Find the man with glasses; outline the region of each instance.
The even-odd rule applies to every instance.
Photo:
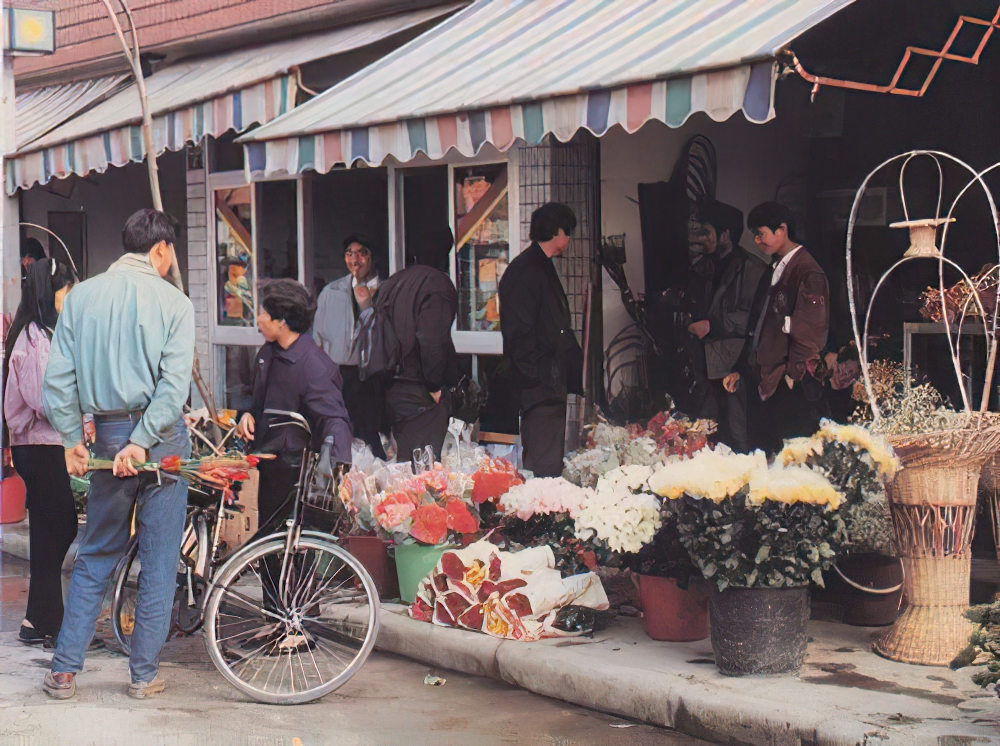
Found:
[[[362,439],[377,457],[385,457],[380,435],[383,430],[384,394],[380,380],[376,376],[361,382],[358,369],[360,351],[352,345],[355,323],[362,311],[372,307],[381,281],[374,263],[368,239],[360,235],[351,235],[344,241],[345,261],[349,274],[327,285],[318,298],[313,334],[316,342],[340,368],[343,379],[343,395],[353,427],[355,437]]]

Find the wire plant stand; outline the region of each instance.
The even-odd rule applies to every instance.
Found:
[[[969,603],[971,564],[971,539],[974,527],[978,484],[982,466],[1000,447],[1000,417],[987,411],[997,356],[996,324],[999,310],[987,313],[975,282],[959,264],[944,254],[957,205],[976,185],[982,188],[990,207],[1000,264],[1000,233],[996,202],[983,177],[1000,164],[979,172],[953,156],[939,151],[917,150],[892,157],[870,172],[858,190],[849,219],[846,246],[847,288],[853,330],[875,429],[886,429],[886,419],[874,392],[869,355],[869,330],[876,297],[890,275],[905,264],[919,259],[937,262],[938,287],[942,309],[946,309],[945,267],[956,270],[972,290],[954,324],[946,311],[943,318],[950,358],[961,391],[963,411],[939,417],[934,429],[912,433],[885,433],[903,467],[887,487],[897,547],[903,564],[908,607],[892,626],[878,635],[873,645],[876,652],[893,660],[926,665],[947,665],[967,644],[972,625],[963,615]],[[899,187],[905,220],[891,226],[910,230],[911,246],[880,278],[873,290],[860,325],[852,258],[853,234],[863,196],[872,178],[887,168],[899,166]],[[982,322],[986,339],[986,368],[982,398],[977,407],[963,382],[960,342],[966,315]],[[904,184],[907,166],[917,158],[930,158],[936,166],[938,175],[937,207],[933,218],[911,219]],[[968,173],[970,178],[943,215],[944,175],[943,160]],[[940,249],[935,245],[938,229],[941,233]]]

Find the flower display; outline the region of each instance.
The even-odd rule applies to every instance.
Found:
[[[643,487],[653,470],[647,466],[634,465],[615,469],[601,477],[594,494],[575,518],[576,535],[583,540],[597,539],[616,552],[635,553],[652,540],[661,524],[659,501],[651,494],[635,492]]]
[[[447,510],[434,502],[418,506],[413,512],[413,524],[409,534],[415,539],[420,542],[432,545],[442,544],[447,536],[449,514]]]
[[[404,492],[397,492],[386,495],[375,505],[374,514],[378,523],[386,532],[393,533],[399,531],[409,532],[412,527],[412,515],[417,507],[416,501],[408,494]]]
[[[786,442],[777,459],[785,465],[804,464],[814,457],[824,454],[824,444],[832,442],[855,448],[869,464],[877,470],[879,476],[887,480],[892,479],[899,467],[899,463],[892,450],[881,436],[872,433],[865,427],[858,425],[843,425],[824,419],[819,430],[811,437],[793,439]]]
[[[689,459],[672,461],[658,468],[648,479],[649,487],[655,494],[672,499],[687,495],[694,498],[702,498],[717,502],[736,495],[747,485],[755,471],[767,468],[766,459],[762,451],[746,455],[736,454],[724,446],[720,445],[713,449],[703,449]]]
[[[637,423],[622,427],[599,422],[590,431],[586,449],[567,455],[564,460],[564,476],[575,484],[587,487],[595,486],[599,477],[617,467],[637,465],[650,466],[663,463],[672,457],[688,457],[708,445],[708,436],[715,432],[717,424],[710,420],[692,420],[670,409],[657,414],[645,424]]]
[[[808,467],[799,465],[787,466],[777,463],[769,469],[756,470],[750,479],[748,501],[754,505],[761,505],[767,500],[789,504],[804,503],[826,506],[834,510],[840,507],[843,497],[825,477]]]
[[[533,516],[566,513],[574,519],[593,494],[593,490],[579,487],[560,477],[553,478],[536,478],[515,486],[500,498],[500,505],[506,514],[515,515],[522,520],[527,520]]]

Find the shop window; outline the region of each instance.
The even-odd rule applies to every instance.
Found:
[[[293,180],[257,183],[255,198],[258,286],[258,293],[270,280],[286,278],[298,280],[298,243],[297,182]]]
[[[216,253],[218,265],[219,298],[218,321],[222,326],[255,327],[254,299],[253,295],[255,268],[253,257],[251,190],[249,185],[231,189],[219,189],[214,192],[216,223]]]
[[[498,285],[510,259],[509,244],[508,186],[506,163],[481,166],[455,168],[453,183],[454,193],[453,198],[456,247],[456,282],[459,298],[457,325],[458,331],[500,331]]]

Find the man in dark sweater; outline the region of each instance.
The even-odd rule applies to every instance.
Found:
[[[513,388],[519,398],[524,468],[541,477],[559,476],[562,472],[565,441],[567,398],[569,393],[582,394],[583,353],[573,330],[569,304],[552,260],[566,250],[577,221],[569,206],[550,202],[532,213],[530,233],[531,245],[510,263],[499,284],[500,312],[504,354],[511,373]]]
[[[419,263],[394,274],[380,286],[377,302],[378,313],[385,313],[400,344],[400,365],[386,392],[386,405],[396,446],[397,461],[408,461],[415,450],[431,445],[439,459],[450,419],[451,407],[449,391],[460,379],[451,330],[457,311],[458,299],[456,289],[450,277],[439,268],[445,266],[454,240],[448,227],[415,238],[407,248]]]

